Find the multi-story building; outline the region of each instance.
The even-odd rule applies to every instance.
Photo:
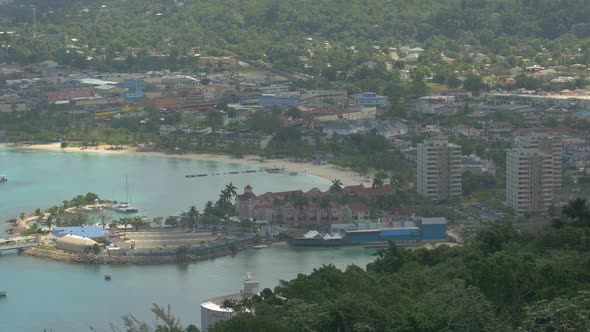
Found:
[[[417,152],[417,189],[418,193],[424,196],[435,199],[442,200],[461,196],[461,147],[457,145],[448,143],[448,140],[435,140],[427,141],[418,145]]]
[[[536,134],[532,133],[525,136],[516,137],[516,145],[520,147],[536,149],[543,153],[551,155],[553,160],[553,189],[561,189],[561,183],[562,162],[563,148],[563,142],[561,138],[558,138],[541,134]]]
[[[387,106],[388,102],[387,97],[379,95],[373,92],[363,92],[365,93],[355,94],[351,96],[353,103],[357,105],[370,107],[372,106],[379,107],[383,107]]]
[[[519,213],[530,212],[538,212],[547,210],[553,204],[554,190],[554,163],[552,154],[542,152],[540,149],[524,148],[516,148],[508,151],[506,161],[506,201],[509,206]]]

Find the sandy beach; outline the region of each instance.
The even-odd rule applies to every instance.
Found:
[[[15,147],[21,149],[70,152],[74,153],[93,153],[123,155],[131,155],[172,158],[180,158],[193,160],[229,163],[253,166],[257,166],[265,168],[283,168],[287,172],[297,172],[301,174],[306,174],[323,178],[329,180],[339,179],[346,186],[363,184],[370,187],[372,183],[370,178],[334,165],[317,165],[310,163],[295,162],[285,159],[262,159],[261,157],[253,155],[247,155],[242,158],[238,158],[227,155],[190,153],[181,155],[158,152],[138,152],[135,147],[122,146],[124,148],[115,150],[109,149],[110,145],[101,145],[97,147],[90,147],[83,149],[79,147],[71,147],[61,148],[60,143],[25,145],[0,143],[0,147]]]

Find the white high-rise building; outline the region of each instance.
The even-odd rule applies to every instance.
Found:
[[[562,167],[563,143],[561,138],[554,137],[541,134],[528,134],[530,135],[518,137],[515,144],[519,147],[537,149],[541,152],[552,156],[553,160],[553,190],[560,189],[562,185],[562,181],[561,177]]]
[[[461,147],[457,145],[449,143],[445,140],[438,139],[425,142],[417,146],[417,192],[422,195],[434,199],[443,200],[461,196]]]
[[[554,178],[554,163],[553,156],[536,148],[516,148],[508,151],[506,161],[506,201],[509,206],[519,213],[530,212],[540,212],[548,209],[553,204]]]

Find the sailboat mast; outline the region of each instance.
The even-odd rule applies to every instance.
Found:
[[[126,180],[126,202],[129,204],[128,186],[128,180],[127,173],[125,174]]]

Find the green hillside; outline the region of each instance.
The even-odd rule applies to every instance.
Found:
[[[131,48],[157,51],[169,55],[188,55],[196,51],[212,54],[221,49],[227,49],[256,60],[293,62],[293,56],[304,55],[330,41],[334,53],[353,46],[368,58],[378,49],[402,44],[415,45],[452,54],[467,44],[486,52],[505,55],[517,54],[534,56],[543,46],[556,55],[568,50],[581,50],[575,55],[580,62],[587,62],[590,57],[590,22],[590,2],[582,0],[537,1],[523,0],[419,0],[415,1],[385,0],[320,0],[282,1],[278,0],[155,1],[151,0],[104,1],[24,1],[2,6],[0,13],[0,30],[17,30],[21,37],[10,37],[11,48],[1,48],[0,61],[17,62],[34,61],[44,58],[49,54],[54,58],[63,57],[63,44],[26,38],[26,33],[38,35],[49,32],[62,32],[90,49],[96,49],[107,58],[129,53]],[[36,11],[34,20],[33,5]]]

